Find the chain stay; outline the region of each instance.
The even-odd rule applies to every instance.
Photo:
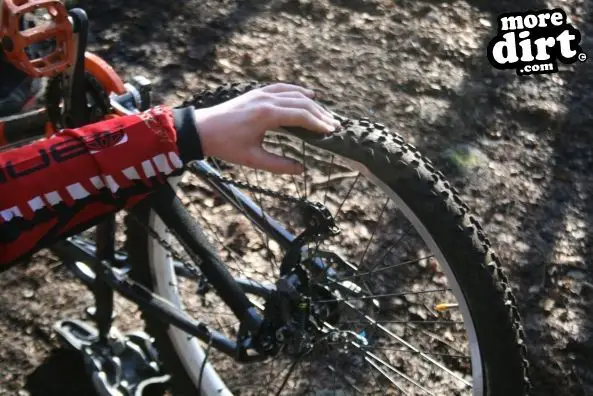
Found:
[[[144,229],[148,235],[154,239],[166,250],[171,254],[172,258],[180,263],[194,276],[199,280],[202,280],[203,276],[199,270],[193,265],[189,263],[172,247],[170,243],[163,238],[151,227],[138,219],[132,212],[128,212],[129,217]]]
[[[238,180],[233,179],[230,177],[213,173],[194,166],[195,167],[191,167],[192,171],[198,173],[206,178],[216,180],[223,183],[235,186],[248,191],[262,194],[301,206],[313,205],[314,203],[303,198],[296,198],[287,194],[257,186]]]
[[[198,173],[208,179],[211,179],[249,191],[259,193],[291,203],[304,209],[317,208],[320,204],[301,198],[296,198],[287,194],[257,186],[225,176],[204,170],[196,166],[190,166],[192,172]],[[168,241],[163,238],[151,227],[138,219],[131,211],[129,214],[133,221],[142,227],[148,235],[154,239],[165,249],[171,254],[172,258],[176,260],[180,263],[194,276],[199,280],[203,280],[203,276],[197,267],[186,261]],[[334,224],[332,228],[337,229]],[[335,235],[335,231],[330,233]]]

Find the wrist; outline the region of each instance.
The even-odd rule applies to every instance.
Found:
[[[204,156],[202,149],[201,139],[199,130],[199,126],[196,120],[196,113],[192,105],[188,107],[173,109],[173,115],[174,123],[177,134],[177,144],[182,161],[185,163],[192,160],[202,159]]]

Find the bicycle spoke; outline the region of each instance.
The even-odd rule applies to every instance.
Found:
[[[376,362],[378,362],[402,378],[407,382],[415,386],[427,394],[432,396],[436,396],[434,394],[422,386],[416,381],[410,377],[403,373],[392,365],[388,363],[381,359],[371,352],[364,351],[362,352],[366,355],[365,359],[372,359]],[[389,381],[391,382],[395,384],[394,381]],[[380,372],[384,373],[381,369]],[[372,364],[370,360],[368,362]]]
[[[399,385],[384,371],[376,364],[375,360],[379,362],[388,368],[406,381],[411,383],[423,390],[425,389],[408,376],[402,373],[390,364],[384,362],[384,361],[367,351],[364,351],[357,343],[353,342],[348,342],[349,345],[352,345],[356,348],[360,350],[365,357],[364,359],[367,364],[369,364],[382,374],[393,385],[399,390],[405,394],[409,394]],[[374,360],[370,360],[369,357],[372,357]]]
[[[374,368],[380,373],[397,389],[405,395],[409,395],[409,393],[407,392],[398,384],[380,367],[373,361],[365,356],[365,361]]]
[[[273,270],[277,271],[279,268],[275,254],[274,254],[269,245],[269,237],[267,233],[264,233],[265,239],[265,245],[267,249],[268,253],[271,257],[272,258]],[[259,205],[262,211],[262,215],[266,218],[266,214],[262,200],[261,195],[262,194],[258,194],[259,200]],[[255,170],[256,179],[258,187],[260,185],[259,180],[259,171]]]
[[[355,178],[355,179],[349,188],[347,193],[343,200],[342,200],[335,213],[333,216],[334,220],[337,220],[343,206],[352,192],[361,175],[359,171]]]
[[[272,369],[275,365],[276,361],[277,360],[273,359],[270,366],[270,374],[268,380],[266,381],[265,388],[263,391],[258,393],[258,395],[262,394],[266,396],[272,393],[271,391],[272,389],[271,385],[275,380],[276,379],[272,373]],[[283,368],[282,373],[284,370]]]
[[[308,199],[307,179],[307,174],[306,155],[305,153],[306,149],[306,145],[304,139],[302,142],[303,167],[304,169],[303,179],[304,183],[304,199]]]
[[[466,380],[458,376],[458,375],[447,368],[441,363],[437,361],[431,357],[423,353],[419,349],[395,334],[384,326],[380,324],[376,323],[376,321],[347,302],[344,303],[347,307],[363,317],[378,328],[383,332],[388,335],[402,345],[414,351],[417,351],[419,356],[420,356],[425,360],[429,361],[454,378],[460,381],[466,385],[471,386]]]
[[[280,388],[276,394],[276,396],[279,396],[287,383],[289,378],[292,374],[295,368],[300,362],[302,356],[301,356],[294,361],[290,367],[286,375],[283,380],[282,384]]]
[[[275,254],[272,251],[269,245],[269,237],[267,233],[256,230],[261,239],[262,238],[268,252],[268,254],[272,257],[274,269],[275,271],[278,267]],[[263,218],[266,219],[268,218],[266,214],[264,206],[262,201],[262,197],[261,193],[256,195],[255,193],[251,193],[252,198],[255,198],[258,203],[259,207],[261,210]],[[243,165],[240,167],[245,179],[249,184],[250,182],[244,170]],[[258,186],[260,185],[259,180],[259,171],[255,170],[256,181]],[[246,212],[241,200],[236,200],[240,203],[244,213]]]
[[[202,218],[209,228],[212,234],[216,237],[223,248],[227,248],[226,244],[222,241],[220,239],[217,232],[213,229],[211,224],[203,215],[202,211],[198,211],[198,215]],[[275,258],[269,247],[268,239],[268,235],[265,233],[265,240],[262,234],[263,232],[256,228],[256,232],[260,238],[274,258]],[[234,191],[232,191],[233,196],[235,201],[238,202],[241,207],[241,211],[246,214],[246,211],[241,200],[237,198]],[[220,167],[215,160],[213,163],[217,171],[221,174],[223,173]],[[265,219],[268,218],[265,213],[263,206],[261,203],[261,195],[260,197],[260,208]],[[246,180],[249,180],[244,170],[244,166],[242,166],[239,168]],[[251,195],[251,199],[256,199],[252,192]]]
[[[249,264],[244,261],[243,256],[236,252],[225,243],[221,238],[218,232],[214,228],[210,221],[206,219],[202,211],[198,211],[197,214],[203,221],[206,226],[217,243],[226,251],[236,260],[242,262],[246,268],[249,268]],[[252,279],[248,276],[245,273],[240,267],[232,267],[232,269],[237,271],[247,279],[254,282],[260,286],[264,287],[265,286],[261,283]],[[261,275],[265,278],[269,277],[271,275],[252,269],[253,271]],[[269,282],[272,284],[275,282]]]
[[[417,263],[423,260],[428,259],[435,256],[431,255],[422,258],[391,265],[370,271],[355,274],[350,276],[338,278],[334,280],[328,279],[331,283],[325,283],[321,282],[320,285],[329,285],[333,283],[336,283],[361,277],[375,274],[378,272],[382,272],[391,269],[405,266]]]
[[[428,355],[437,356],[447,357],[459,359],[471,359],[471,357],[467,355],[456,355],[444,353],[433,352],[418,350],[420,351],[414,351],[407,348],[401,348],[399,344],[397,346],[389,344],[391,345],[379,345],[381,346],[373,345],[365,346],[361,345],[360,348],[365,349],[375,349],[379,346],[381,350],[386,350],[405,353],[412,354],[424,354]],[[338,345],[341,343],[328,343],[329,346],[333,344]]]
[[[331,366],[328,366],[330,370],[334,373],[334,378],[338,379],[337,378],[336,373],[340,371],[340,376],[342,380],[359,393],[363,393],[363,391],[354,384],[352,382],[345,374],[338,369]],[[338,388],[337,387],[337,381],[334,381],[334,389]]]
[[[366,366],[369,366],[375,368],[375,369],[370,371],[371,374],[375,383],[380,388],[381,392],[381,393],[386,394],[385,387],[384,385],[380,383],[375,372],[375,371],[379,371],[376,368],[377,367],[372,366],[366,359],[364,361]]]
[[[384,213],[387,206],[390,201],[390,198],[388,198],[383,206],[377,219],[375,223],[376,225],[367,244],[365,248],[362,256],[359,263],[358,268],[362,268],[362,264],[364,263],[364,259],[366,255],[376,233],[379,228],[379,224],[380,220]]]
[[[356,297],[344,299],[338,298],[334,299],[316,300],[315,302],[319,303],[342,302],[358,301],[363,300],[376,299],[392,297],[398,297],[408,295],[413,295],[431,293],[441,292],[448,291],[452,290],[448,288],[442,288],[440,289],[435,289],[419,291],[412,291],[393,293],[380,294],[369,296]]]
[[[441,337],[431,332],[421,329],[420,332],[435,340],[453,350],[459,353],[463,353],[460,351],[449,343],[441,338]],[[407,325],[410,326],[410,324]]]
[[[290,177],[294,185],[297,196],[301,199],[301,196],[295,176],[292,174],[291,173]],[[280,138],[277,134],[276,137],[278,141],[278,145],[280,146],[281,152],[283,157],[286,157],[286,153],[284,148],[285,146],[280,142]]]
[[[391,245],[391,248],[387,250],[383,256],[378,260],[377,259],[376,264],[368,271],[373,271],[378,265],[383,263],[383,261],[385,258],[398,243],[402,241],[405,236],[407,236],[413,227],[413,226],[411,223],[401,237],[397,239],[395,243]]]
[[[411,321],[398,320],[394,321],[376,321],[377,323],[382,324],[404,324],[437,325],[443,324],[454,325],[462,325],[465,323],[462,321]],[[369,322],[355,321],[343,321],[342,324],[364,324]]]
[[[448,262],[437,262],[410,218],[407,206],[397,207],[398,197],[388,194],[364,172],[353,171],[349,161],[299,139],[274,135],[264,142],[266,148],[275,153],[289,156],[303,164],[303,175],[274,175],[224,163],[213,163],[220,176],[197,173],[208,185],[222,183],[232,187],[221,197],[229,203],[210,205],[195,205],[191,212],[203,226],[225,266],[244,289],[258,312],[269,320],[271,336],[281,327],[285,338],[277,343],[281,350],[267,359],[247,366],[223,354],[215,354],[212,363],[223,379],[232,378],[231,391],[246,395],[313,395],[319,393],[429,395],[451,394],[472,385],[468,375],[473,367],[461,310],[440,311],[439,304],[455,302],[451,289],[444,281]],[[198,295],[193,277],[183,278],[185,263],[179,263],[178,290],[184,297],[184,309],[193,317],[206,319],[205,323],[232,339],[241,323],[222,301],[216,290]],[[332,214],[342,233],[328,237],[308,237],[303,245],[292,247],[276,241],[250,217],[251,211],[296,236],[313,229],[294,213],[297,199],[322,203]],[[281,300],[286,297],[277,291],[280,264],[286,260],[286,248],[301,248],[290,276],[284,279],[301,294],[310,298],[311,320],[305,331],[314,343],[313,349],[297,358],[290,347],[300,333],[288,324],[296,322],[297,306]],[[274,319],[277,309],[283,309],[279,319]],[[248,197],[246,206],[238,197]],[[311,258],[318,261],[309,266]]]
[[[335,155],[332,154],[331,156],[330,165],[330,170],[328,173],[327,182],[329,188],[329,182],[330,182],[333,169],[333,164],[335,159]],[[327,200],[327,196],[329,189],[328,187],[325,191],[323,199],[323,204],[325,207]]]

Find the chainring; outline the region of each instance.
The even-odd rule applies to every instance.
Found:
[[[65,114],[61,105],[63,98],[62,77],[59,75],[50,79],[47,85],[45,95],[46,108],[49,119],[55,130],[60,130],[69,127],[66,122],[67,118],[67,114]],[[89,123],[97,122],[103,119],[111,110],[110,100],[107,93],[96,79],[89,73],[85,71],[85,91],[90,100],[89,113]]]

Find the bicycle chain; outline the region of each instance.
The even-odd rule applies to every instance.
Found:
[[[135,222],[139,225],[154,239],[166,250],[170,253],[173,258],[179,262],[193,275],[198,279],[202,279],[202,274],[195,266],[191,265],[172,247],[170,243],[163,238],[152,228],[148,225],[138,219],[132,212],[128,212],[128,216]]]
[[[301,206],[313,204],[313,202],[305,199],[306,198],[296,198],[287,194],[257,186],[238,180],[233,179],[229,177],[202,170],[196,166],[191,166],[191,170],[199,173],[207,178],[216,180],[227,184],[232,185],[251,192],[259,193],[295,204]]]
[[[311,205],[314,203],[303,198],[296,198],[287,194],[253,185],[239,180],[235,180],[227,176],[217,174],[203,170],[195,166],[189,165],[191,170],[199,173],[209,179],[213,179],[226,184],[235,186],[245,190],[266,195],[275,198],[289,202],[293,204],[301,206]],[[138,219],[134,214],[129,212],[130,217],[139,225],[166,250],[170,253],[173,258],[179,262],[193,275],[199,279],[203,279],[201,272],[194,266],[185,261],[181,256],[173,247],[170,243],[163,238],[152,228]]]
[[[56,131],[68,126],[64,124],[62,111],[60,104],[63,98],[61,87],[61,76],[59,75],[49,79],[45,93],[45,104],[49,118]],[[91,117],[90,122],[97,122],[110,112],[111,106],[110,100],[105,90],[96,79],[89,73],[85,71],[85,77],[86,91],[92,98],[94,102],[93,111],[90,115]]]

